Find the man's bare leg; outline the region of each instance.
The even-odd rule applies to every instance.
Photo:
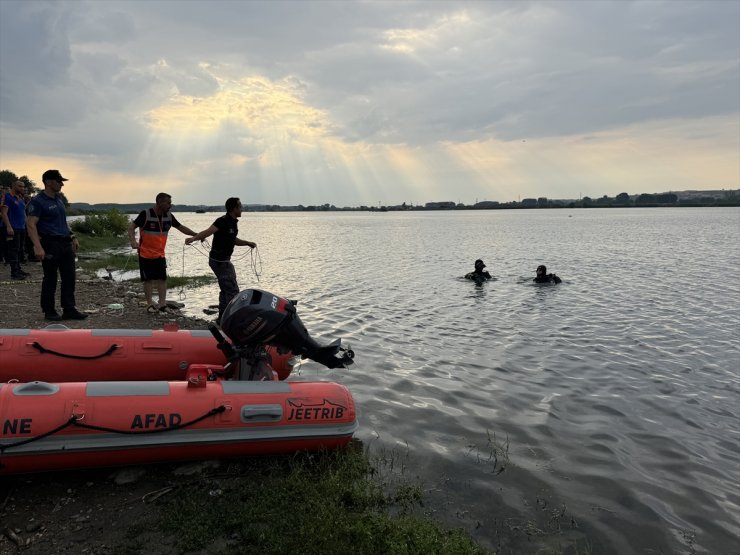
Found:
[[[167,306],[166,299],[166,290],[167,292],[166,284],[166,280],[156,280],[158,292],[159,304],[160,309]]]
[[[154,304],[152,296],[153,292],[153,281],[144,281],[143,284],[146,302],[148,307]]]

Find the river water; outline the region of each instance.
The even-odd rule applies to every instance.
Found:
[[[357,364],[348,370],[332,371],[307,363],[293,379],[331,379],[349,386],[362,413],[358,437],[425,489],[425,510],[448,524],[465,528],[484,546],[514,553],[564,548],[576,541],[582,553],[586,539],[596,553],[740,553],[740,209],[734,208],[644,209],[335,213],[245,213],[240,222],[240,237],[259,243],[258,280],[247,248],[237,249],[234,257],[241,288],[257,287],[298,301],[299,314],[312,336],[323,343],[340,336],[354,348]],[[210,274],[205,257],[173,230],[167,247],[171,275]],[[203,308],[218,301],[216,285],[185,291],[186,312],[201,316]],[[496,280],[478,286],[461,278],[481,257]],[[564,279],[559,286],[537,286],[530,282],[539,263]],[[177,214],[181,222],[195,230],[206,228],[218,214]]]

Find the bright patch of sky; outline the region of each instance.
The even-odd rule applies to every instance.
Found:
[[[72,202],[148,202],[161,190],[171,193],[175,203],[220,204],[229,196],[240,196],[245,203],[362,205],[489,200],[508,201],[528,197],[571,198],[674,190],[740,188],[740,2],[734,0],[481,2],[243,1],[4,1],[0,2],[0,167],[39,181],[43,170],[57,167],[70,180],[64,190]]]

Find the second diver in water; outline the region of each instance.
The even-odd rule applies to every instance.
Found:
[[[562,279],[553,273],[547,274],[547,270],[545,265],[539,265],[536,270],[536,277],[532,280],[536,283],[551,283],[556,284],[561,283]]]
[[[475,281],[478,285],[492,278],[489,272],[483,269],[487,267],[481,259],[477,259],[474,264],[474,271],[469,273],[465,275],[465,278]]]

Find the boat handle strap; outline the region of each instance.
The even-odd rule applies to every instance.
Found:
[[[69,418],[65,423],[41,435],[8,444],[0,444],[0,453],[4,453],[6,450],[34,442],[57,433],[70,426],[75,426],[87,429],[105,432],[130,435],[141,435],[166,432],[184,428],[197,423],[207,418],[226,411],[226,405],[221,405],[210,410],[205,414],[188,422],[171,427],[140,431],[122,430],[81,423],[81,417],[74,415]],[[0,461],[0,468],[2,464]]]
[[[32,347],[38,350],[42,354],[46,353],[65,358],[88,360],[95,360],[106,356],[110,356],[115,350],[121,347],[121,345],[113,344],[103,353],[96,355],[78,355],[61,353],[44,347],[37,341],[33,341]]]

